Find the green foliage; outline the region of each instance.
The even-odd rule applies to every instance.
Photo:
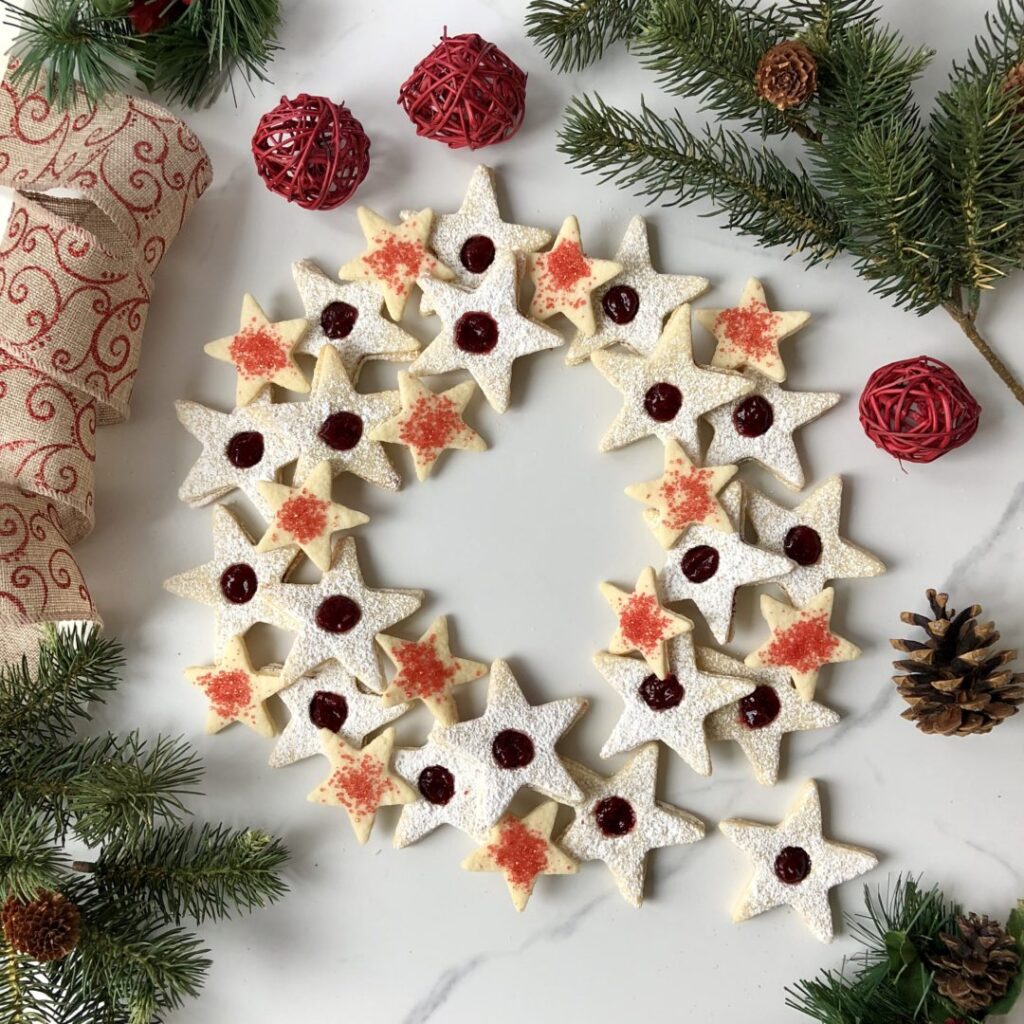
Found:
[[[536,0],[531,4],[527,17],[528,36],[536,41],[552,65],[560,71],[578,71],[599,59],[610,45],[633,37],[648,0]]]

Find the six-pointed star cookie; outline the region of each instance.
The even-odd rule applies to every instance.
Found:
[[[409,803],[415,799],[415,793],[402,779],[393,772],[390,763],[395,740],[394,728],[389,728],[361,750],[356,748],[328,729],[319,730],[323,752],[331,764],[331,774],[308,795],[308,801],[345,808],[359,843],[363,844],[368,840],[378,809],[383,806]]]
[[[558,847],[550,838],[556,819],[558,804],[549,800],[521,818],[511,815],[505,816],[491,830],[486,842],[463,861],[462,866],[465,870],[477,872],[500,872],[504,874],[512,901],[517,911],[525,910],[538,876],[574,874],[578,869],[578,863]]]
[[[752,766],[756,780],[763,785],[774,785],[778,778],[782,737],[785,733],[830,727],[839,721],[839,714],[814,701],[803,701],[790,681],[788,673],[780,669],[753,669],[713,648],[697,647],[697,664],[706,671],[751,679],[756,685],[756,689],[736,703],[716,710],[707,720],[707,734],[710,741],[732,740],[738,743]]]
[[[617,262],[590,258],[583,253],[578,222],[573,215],[564,220],[550,252],[528,254],[527,259],[528,274],[534,286],[534,292],[529,312],[536,320],[546,320],[560,313],[570,320],[582,335],[589,336],[596,332],[592,293],[622,270],[622,266]]]
[[[499,413],[506,411],[509,401],[512,366],[518,357],[557,347],[564,340],[560,334],[523,316],[518,309],[518,257],[506,251],[498,255],[478,288],[472,291],[424,278],[419,283],[442,319],[442,330],[409,368],[414,376],[441,374],[457,369],[466,369],[476,380],[491,406]]]
[[[816,782],[805,782],[794,805],[780,824],[773,826],[742,819],[731,819],[719,823],[723,833],[753,860],[753,873],[733,909],[733,921],[743,921],[775,907],[788,904],[796,910],[814,935],[825,943],[833,939],[833,919],[828,895],[831,888],[866,873],[878,864],[877,857],[865,849],[828,840],[823,836],[819,795]]]
[[[288,710],[290,717],[275,745],[268,762],[271,767],[282,767],[322,752],[320,729],[327,729],[355,747],[361,746],[368,735],[404,714],[412,706],[406,703],[386,708],[380,696],[362,692],[350,674],[333,662],[329,662],[314,675],[301,678],[278,694]]]
[[[601,592],[617,617],[617,628],[608,646],[609,653],[616,654],[640,653],[654,673],[664,675],[667,671],[667,642],[674,637],[692,630],[694,624],[685,617],[665,609],[660,603],[654,568],[648,567],[643,570],[633,591],[625,591],[607,582],[600,584]]]
[[[397,415],[374,428],[370,434],[373,440],[405,445],[412,452],[417,477],[420,481],[427,480],[443,451],[450,449],[481,451],[487,448],[486,442],[464,422],[462,415],[475,389],[474,381],[465,381],[441,393],[435,393],[404,370],[398,373],[401,410]]]
[[[774,312],[768,308],[762,283],[753,277],[747,281],[738,306],[725,309],[703,309],[697,311],[697,319],[716,339],[716,347],[712,362],[713,366],[731,369],[749,367],[778,382],[785,380],[786,372],[779,351],[779,342],[794,333],[810,319],[810,313],[805,311]]]
[[[399,392],[359,393],[352,385],[336,350],[326,345],[320,352],[314,373],[312,391],[307,401],[262,406],[254,412],[268,433],[272,433],[286,445],[291,456],[298,459],[296,476],[303,479],[315,465],[328,459],[334,474],[350,472],[369,482],[390,490],[400,489],[400,478],[392,466],[381,444],[371,438],[373,428],[395,415],[400,407]]]
[[[804,486],[805,476],[794,441],[793,432],[834,406],[840,398],[840,394],[789,391],[755,371],[747,371],[747,376],[754,384],[754,390],[746,396],[711,411],[704,416],[714,429],[714,435],[705,456],[705,461],[713,464],[730,463],[753,460],[759,463],[790,489],[799,490]]]
[[[270,587],[283,579],[295,558],[295,552],[286,550],[259,552],[243,528],[225,506],[217,505],[213,511],[213,557],[211,561],[166,580],[163,588],[174,594],[208,605],[215,610],[215,642],[218,649],[222,648],[231,637],[245,634],[256,622],[267,622],[279,626],[283,624],[282,617],[265,600]]]
[[[426,244],[433,219],[433,210],[426,208],[402,219],[398,225],[392,224],[368,208],[359,206],[357,213],[359,223],[368,244],[366,250],[358,257],[345,264],[338,272],[342,280],[369,280],[379,289],[389,313],[393,319],[400,320],[413,287],[421,277],[451,280],[455,274],[430,252]]]
[[[711,712],[752,692],[753,684],[747,680],[701,672],[696,666],[692,641],[687,634],[671,640],[669,654],[669,672],[664,678],[651,673],[647,665],[638,659],[600,652],[594,656],[594,665],[624,701],[624,710],[600,754],[604,757],[634,749],[649,741],[660,739],[701,775],[710,775],[711,765],[703,721]]]
[[[240,721],[262,736],[273,736],[277,730],[265,707],[265,701],[284,686],[284,681],[276,667],[255,670],[243,639],[238,635],[228,640],[218,660],[212,665],[186,668],[184,674],[189,681],[205,694],[209,704],[205,731],[210,734],[218,732],[231,722]]]
[[[259,482],[259,490],[269,510],[270,523],[256,549],[260,552],[295,546],[299,547],[321,571],[329,570],[331,558],[331,538],[336,531],[353,527],[369,521],[369,517],[363,513],[332,501],[331,496],[333,475],[330,462],[325,459],[311,470],[301,485],[292,486],[270,482]]]
[[[884,564],[868,552],[845,541],[838,535],[842,497],[842,480],[838,475],[826,480],[792,511],[752,488],[746,488],[746,509],[760,544],[769,550],[783,553],[795,563],[793,569],[777,581],[794,604],[803,604],[820,592],[826,581],[834,579],[873,577],[885,572]]]
[[[553,799],[571,803],[580,798],[580,792],[564,768],[555,749],[555,744],[587,707],[587,701],[580,698],[565,698],[534,706],[527,702],[507,663],[499,659],[492,664],[486,709],[482,717],[436,729],[438,743],[465,753],[480,767],[480,800],[481,820],[486,827],[496,822],[521,787],[528,786]]]
[[[285,620],[285,629],[294,629],[298,633],[282,670],[287,680],[292,681],[328,660],[335,659],[361,682],[378,693],[383,690],[384,684],[374,641],[376,634],[412,614],[422,603],[423,593],[418,590],[376,590],[366,587],[359,567],[354,538],[346,537],[336,544],[333,567],[315,584],[284,583],[267,588],[266,601]]]
[[[656,436],[666,443],[678,442],[692,460],[699,460],[698,419],[709,410],[753,391],[753,382],[739,374],[699,367],[693,361],[688,306],[683,306],[672,314],[653,352],[648,356],[604,350],[593,354],[592,362],[605,378],[623,394],[623,407],[601,441],[601,451],[615,450],[646,436]]]
[[[670,602],[688,600],[695,604],[718,643],[727,643],[732,635],[735,594],[739,587],[775,581],[792,567],[790,560],[747,543],[738,532],[725,533],[712,526],[702,524],[691,527],[682,543],[667,552],[666,561],[659,573],[659,580],[664,598]],[[719,496],[729,519],[738,528],[741,522],[742,486],[737,482],[726,487]]]
[[[588,359],[596,351],[621,343],[644,355],[651,354],[659,339],[666,316],[682,304],[690,302],[706,290],[709,281],[704,277],[662,274],[655,271],[651,260],[646,222],[641,216],[634,216],[630,222],[614,259],[623,269],[611,281],[597,289],[594,293],[596,332],[589,336],[578,333],[571,343],[566,356],[567,365],[576,365]]]
[[[653,849],[696,842],[705,836],[705,827],[701,820],[680,809],[655,799],[658,762],[658,744],[652,743],[640,748],[634,757],[610,779],[576,763],[567,761],[567,767],[584,794],[584,799],[574,806],[575,819],[558,841],[577,860],[603,860],[611,871],[621,894],[632,906],[639,907],[643,899],[647,854]]]
[[[246,406],[272,383],[292,391],[303,393],[309,392],[309,385],[294,359],[295,347],[308,327],[305,318],[271,323],[253,296],[246,294],[243,299],[238,333],[210,342],[204,346],[204,351],[215,359],[232,363],[237,370],[236,401],[237,406]]]
[[[800,607],[793,607],[765,595],[761,596],[761,612],[771,632],[768,640],[746,657],[745,662],[750,667],[777,667],[788,671],[801,698],[807,702],[813,698],[820,668],[828,664],[856,659],[862,651],[855,645],[830,631],[830,619],[834,596],[833,588],[827,588]]]
[[[340,282],[327,276],[312,260],[300,260],[292,264],[293,278],[303,304],[309,327],[296,348],[297,352],[317,356],[325,344],[336,348],[347,373],[353,381],[357,380],[364,362],[371,360],[408,361],[416,357],[420,347],[418,340],[382,314],[383,299],[376,286],[362,282]]]

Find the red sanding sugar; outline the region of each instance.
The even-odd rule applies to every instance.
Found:
[[[198,681],[210,701],[212,709],[221,717],[227,719],[233,719],[252,702],[252,692],[249,674],[241,669],[233,669],[204,674],[198,677]]]
[[[362,258],[378,278],[382,280],[392,289],[399,292],[410,290],[414,279],[427,271],[432,263],[422,244],[416,241],[399,239],[392,235],[386,235],[373,240],[378,247],[365,254]]]
[[[624,640],[643,652],[652,652],[663,639],[670,620],[661,610],[655,595],[633,593],[620,611],[619,624]]]
[[[279,334],[269,325],[247,326],[234,336],[229,346],[230,358],[240,374],[247,378],[260,378],[271,377],[288,365],[287,356]]]
[[[774,354],[775,335],[780,317],[761,303],[754,302],[744,307],[736,307],[722,310],[715,319],[716,327],[722,329],[730,345],[752,359],[763,359]]]
[[[710,470],[695,467],[687,471],[679,469],[671,470],[666,473],[660,489],[667,506],[667,511],[664,521],[666,526],[672,529],[682,529],[689,524],[702,522],[714,511],[715,505],[709,481],[712,475]]]
[[[512,884],[518,887],[528,887],[548,865],[547,843],[544,838],[528,828],[518,818],[509,818],[500,824],[498,841],[488,846],[488,851]]]
[[[342,760],[342,766],[336,769],[327,784],[333,789],[339,800],[354,816],[363,817],[373,814],[379,807],[386,793],[395,788],[391,779],[387,777],[384,765],[373,756],[354,757],[346,754]]]
[[[301,544],[307,544],[321,535],[326,527],[328,502],[304,490],[287,499],[280,507],[275,518],[276,525]]]
[[[425,698],[435,696],[444,691],[449,681],[456,674],[457,666],[453,661],[444,662],[439,656],[436,650],[434,636],[425,641],[402,644],[394,648],[393,655],[400,669],[393,682],[408,698]]]
[[[829,631],[827,615],[819,614],[802,618],[786,629],[776,632],[766,651],[766,660],[772,665],[790,667],[799,672],[810,672],[827,663],[832,654],[839,645],[839,640]]]
[[[590,276],[590,267],[578,243],[564,238],[545,258],[545,267],[550,285],[554,290],[569,291],[580,281]]]
[[[429,397],[420,397],[413,406],[410,415],[401,426],[400,435],[402,442],[425,454],[441,452],[460,433],[464,430],[464,425],[456,405],[451,399],[443,395]]]

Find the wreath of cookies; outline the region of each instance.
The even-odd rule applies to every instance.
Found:
[[[179,419],[204,447],[178,494],[190,506],[204,506],[240,489],[268,523],[261,538],[253,540],[225,505],[214,505],[212,561],[166,581],[166,589],[214,609],[218,658],[185,674],[206,698],[208,732],[238,721],[276,740],[269,763],[277,768],[322,753],[331,771],[308,799],[345,809],[359,842],[366,842],[380,806],[402,805],[393,843],[404,848],[445,823],[462,830],[478,844],[462,867],[504,874],[515,908],[524,909],[539,875],[574,873],[581,860],[605,860],[625,900],[640,906],[648,851],[703,838],[704,822],[655,798],[660,740],[701,776],[711,773],[710,741],[738,742],[761,785],[776,783],[784,734],[833,726],[840,716],[813,698],[822,667],[857,657],[859,649],[831,630],[832,579],[878,575],[885,566],[838,535],[842,480],[832,476],[790,510],[735,477],[739,462],[757,463],[793,491],[805,484],[792,433],[836,404],[839,395],[787,390],[780,343],[807,323],[809,312],[771,310],[760,282],[750,279],[736,306],[696,311],[717,346],[710,366],[694,363],[690,303],[709,286],[704,277],[658,273],[652,266],[645,221],[634,216],[612,261],[586,255],[575,216],[566,218],[557,235],[501,219],[490,169],[479,166],[454,214],[404,210],[397,225],[362,207],[357,213],[367,246],[331,279],[309,260],[292,267],[305,315],[272,322],[251,295],[244,297],[238,331],[206,345],[206,353],[236,368],[236,408],[227,414],[187,401],[176,403]],[[504,660],[488,665],[453,655],[444,615],[415,640],[388,632],[422,605],[421,590],[367,588],[352,535],[335,536],[367,522],[367,516],[332,500],[332,480],[347,472],[390,491],[402,485],[384,445],[408,447],[419,480],[426,480],[447,450],[481,451],[488,446],[464,415],[476,386],[498,414],[508,408],[514,360],[567,342],[548,322],[559,315],[573,325],[566,363],[590,362],[623,396],[622,408],[599,445],[605,452],[653,435],[665,446],[660,475],[626,489],[666,554],[662,568],[645,567],[632,588],[600,584],[615,619],[614,634],[593,662],[625,706],[600,755],[634,752],[630,761],[610,778],[558,755],[556,743],[587,708],[577,697],[530,705]],[[734,819],[719,827],[752,861],[753,873],[733,911],[737,921],[785,903],[795,908],[814,934],[827,942],[834,930],[827,891],[875,866],[871,852],[825,839],[817,786],[809,780],[786,819],[774,826]],[[665,604],[692,602],[719,643],[729,642],[737,588],[776,583],[788,600],[760,598],[769,636],[743,662],[692,641],[692,620]],[[258,621],[295,634],[284,665],[253,666],[244,635]],[[417,700],[426,705],[435,721],[422,747],[396,749],[392,722]],[[410,361],[394,392],[360,393],[355,384],[366,360]],[[423,314],[438,316],[441,327],[425,349],[399,322],[417,286]],[[474,720],[460,720],[454,690],[489,674],[486,711]],[[524,786],[548,799],[523,817],[508,813],[509,803]],[[431,390],[421,378],[463,369],[471,378],[444,391]],[[322,573],[317,583],[290,582],[289,575],[304,556]],[[280,735],[266,703],[276,693],[290,714]],[[558,803],[572,808],[574,820],[557,838],[554,833]],[[272,386],[308,397],[275,403]],[[704,452],[698,431],[702,419],[715,431]],[[311,382],[295,357],[316,358]]]

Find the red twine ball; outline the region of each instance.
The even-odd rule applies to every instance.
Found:
[[[452,149],[465,148],[476,149],[502,142],[514,136],[521,126],[525,112],[526,74],[497,47],[473,33],[449,37],[446,29],[442,40],[429,55],[419,62],[400,90],[398,101],[416,127],[417,135],[442,142]]]
[[[976,433],[981,408],[959,376],[943,362],[927,356],[893,362],[876,370],[868,380],[859,402],[860,421],[865,433],[875,444],[897,459],[917,463],[928,463],[966,443]]]
[[[292,99],[283,97],[277,107],[262,116],[252,140],[252,151],[258,173],[269,189],[306,209],[333,209],[351,197],[368,173],[370,141],[361,124],[343,104],[336,104],[327,98],[303,93]]]

